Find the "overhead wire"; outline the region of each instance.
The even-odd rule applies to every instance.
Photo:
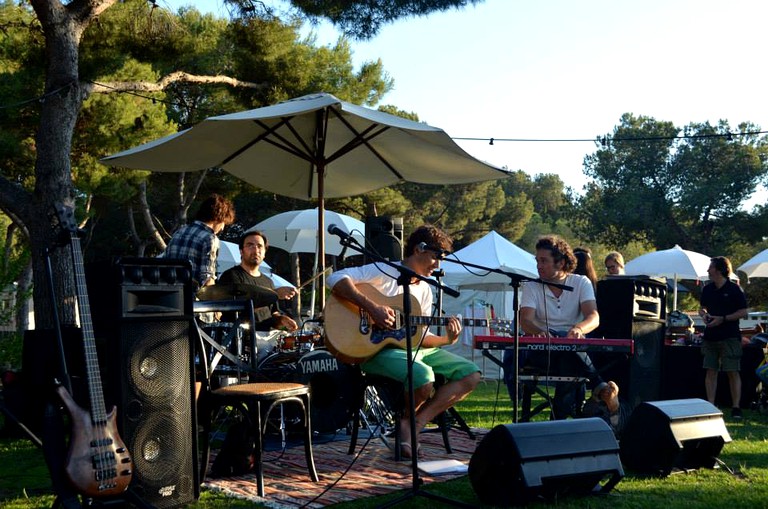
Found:
[[[658,136],[616,137],[607,135],[590,138],[507,138],[485,137],[450,137],[455,141],[482,141],[492,145],[498,142],[531,143],[577,143],[582,142],[599,143],[605,147],[614,142],[638,142],[679,140],[690,139],[725,138],[729,140],[739,137],[768,134],[766,130],[702,134],[683,134],[671,136]],[[121,90],[116,87],[92,80],[83,80],[84,82],[120,93],[128,94],[135,97],[150,100],[153,104],[160,103],[175,107],[184,107],[183,103],[160,99],[131,90]],[[66,85],[32,98],[5,105],[0,105],[0,110],[5,109],[19,108],[29,104],[42,103],[46,98],[56,94],[72,86],[75,82],[71,82]]]

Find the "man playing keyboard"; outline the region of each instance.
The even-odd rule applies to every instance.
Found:
[[[520,326],[527,336],[560,336],[579,339],[584,337],[600,325],[593,285],[587,277],[572,273],[577,264],[572,250],[565,240],[555,235],[541,237],[536,244],[536,259],[539,276],[545,283],[527,282],[523,284],[520,307]],[[546,370],[553,376],[569,376],[586,378],[589,382],[558,382],[555,387],[555,394],[551,402],[552,419],[564,419],[570,417],[580,417],[587,387],[592,389],[592,402],[603,402],[611,415],[619,411],[618,388],[614,382],[605,382],[601,379],[590,358],[586,352],[533,352],[523,356],[527,364]],[[512,397],[514,393],[514,352],[508,349],[504,355],[505,379]],[[573,287],[572,292],[552,284]]]

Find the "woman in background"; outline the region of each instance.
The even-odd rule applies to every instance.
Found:
[[[593,288],[596,289],[598,279],[591,255],[591,250],[588,248],[578,247],[573,250],[573,253],[576,258],[577,263],[573,273],[586,276],[592,283]]]

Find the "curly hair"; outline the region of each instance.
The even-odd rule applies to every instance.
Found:
[[[535,250],[546,250],[550,252],[555,263],[563,260],[563,265],[562,270],[567,273],[572,273],[576,267],[577,261],[572,249],[566,241],[557,235],[548,235],[539,238],[535,246]]]
[[[223,222],[226,226],[235,222],[235,213],[234,206],[231,201],[218,194],[214,193],[202,202],[194,219],[204,222]]]
[[[427,224],[419,227],[408,237],[404,250],[404,254],[406,257],[410,256],[414,253],[416,246],[423,242],[432,247],[448,251],[452,251],[453,240],[448,234],[435,226]]]

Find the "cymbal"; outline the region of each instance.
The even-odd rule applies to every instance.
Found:
[[[241,283],[225,283],[206,286],[198,290],[197,297],[201,300],[244,300],[249,299],[253,300],[255,306],[266,306],[276,302],[278,299],[278,294],[273,290],[260,286]]]

